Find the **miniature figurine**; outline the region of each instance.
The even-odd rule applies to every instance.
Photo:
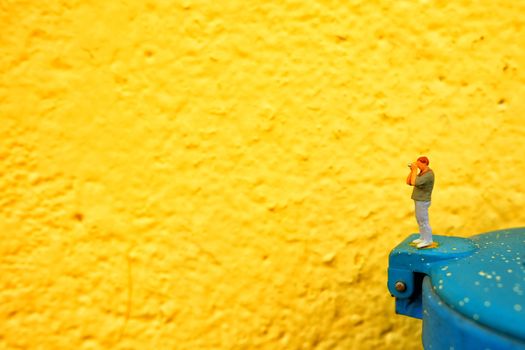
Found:
[[[409,164],[411,170],[406,180],[407,184],[414,187],[411,198],[415,201],[415,215],[419,228],[420,238],[416,239],[412,243],[416,244],[417,248],[419,249],[431,246],[433,243],[432,234],[432,230],[429,223],[429,219],[428,210],[431,204],[431,196],[434,185],[434,173],[429,167],[429,159],[424,156],[418,158],[416,162]],[[418,175],[416,170],[420,170]]]

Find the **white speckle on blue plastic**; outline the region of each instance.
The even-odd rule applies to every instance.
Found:
[[[477,321],[478,319],[479,321],[479,315],[478,314],[474,314],[473,317],[473,319]]]
[[[442,271],[446,271],[447,270],[449,266],[447,266],[449,265],[445,266],[442,268],[441,269]]]
[[[516,304],[514,305],[514,309],[517,313],[518,312],[522,311],[522,306],[520,304]]]
[[[508,269],[507,271],[508,273],[512,273],[514,271],[512,269]]]
[[[513,288],[513,291],[517,294],[521,296],[524,294],[520,284],[516,283]]]
[[[485,301],[484,304],[485,307],[490,307],[491,306],[491,302],[489,301]]]

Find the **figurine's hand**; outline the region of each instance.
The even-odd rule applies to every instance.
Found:
[[[412,171],[416,171],[418,169],[417,164],[417,162],[413,162],[412,164],[411,162],[411,169]]]

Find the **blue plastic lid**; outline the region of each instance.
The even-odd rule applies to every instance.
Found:
[[[431,267],[431,279],[432,287],[444,302],[459,313],[485,326],[525,341],[525,229],[511,229],[511,230],[497,231],[472,237],[472,242],[480,248],[468,256],[445,261]]]

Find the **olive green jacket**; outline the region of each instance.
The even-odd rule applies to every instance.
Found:
[[[434,185],[434,172],[430,169],[422,175],[417,175],[411,198],[417,201],[431,201],[431,196]]]

